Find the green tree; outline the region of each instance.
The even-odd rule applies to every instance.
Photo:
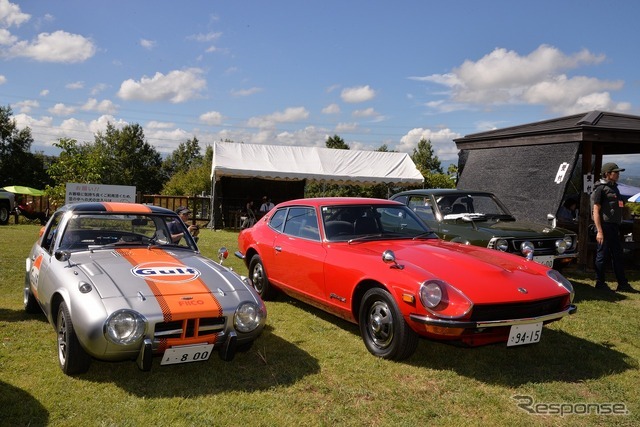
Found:
[[[0,107],[0,186],[11,185],[22,185],[39,188],[43,188],[48,180],[44,170],[45,155],[36,156],[30,152],[33,141],[30,128],[18,129],[15,121],[12,117],[12,111],[9,106],[5,107]]]
[[[428,173],[438,173],[442,174],[443,172],[439,158],[434,153],[431,141],[421,138],[417,146],[413,151],[411,158],[420,172],[424,175]]]
[[[192,166],[188,171],[180,171],[172,175],[162,190],[162,194],[169,195],[184,195],[188,196],[201,194],[203,192],[209,194],[211,190],[211,173],[213,153],[213,147],[207,146],[204,156],[201,156],[201,160],[197,166]]]
[[[350,147],[342,138],[337,135],[333,135],[335,136],[330,137],[326,140],[325,144],[327,148],[340,149],[350,149]]]
[[[100,132],[95,135],[94,148],[97,152],[97,156],[103,160],[106,166],[102,171],[101,183],[115,185],[131,185],[136,186],[136,190],[146,194],[158,194],[167,178],[162,171],[162,158],[155,148],[145,141],[144,132],[141,126],[137,124],[129,124],[118,130],[109,122],[104,133]]]
[[[201,166],[203,159],[198,140],[195,136],[192,139],[179,144],[178,148],[168,155],[163,162],[163,170],[165,175],[169,177],[178,172],[186,172],[193,167],[197,167]]]
[[[102,171],[108,168],[105,162],[106,159],[101,157],[91,144],[88,143],[80,144],[74,139],[61,138],[53,145],[61,150],[61,154],[55,159],[46,171],[51,179],[51,184],[47,186],[46,190],[53,201],[59,205],[64,203],[66,191],[66,184],[70,182],[79,183],[104,183],[102,180]]]

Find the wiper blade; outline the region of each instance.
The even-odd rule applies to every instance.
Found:
[[[381,232],[376,234],[369,234],[356,237],[349,240],[348,241],[349,245],[353,242],[362,241],[373,239],[381,238],[382,236]]]
[[[412,238],[412,240],[414,240],[426,238],[430,239],[435,238],[437,238],[437,234],[433,231],[429,231],[417,235]]]

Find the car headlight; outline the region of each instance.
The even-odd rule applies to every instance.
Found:
[[[236,330],[242,333],[247,333],[251,332],[260,326],[264,320],[264,313],[260,306],[253,302],[243,302],[238,307],[234,315],[234,325]]]
[[[441,283],[437,281],[432,280],[426,282],[422,284],[419,291],[419,295],[421,303],[427,308],[434,308],[442,301],[443,291],[441,287]]]
[[[495,248],[500,251],[505,252],[508,250],[508,241],[504,239],[499,239],[496,241]]]
[[[141,339],[146,331],[146,320],[143,316],[136,312],[131,310],[123,309],[115,312],[108,317],[104,325],[104,333],[108,340],[119,345],[125,345],[133,343]]]
[[[566,250],[568,250],[572,249],[573,245],[573,237],[569,235],[568,235],[563,238],[566,245]]]
[[[562,274],[555,270],[552,269],[547,272],[547,275],[559,285],[567,290],[571,295],[571,299],[573,302],[574,290],[571,282],[562,275]]]
[[[559,254],[563,254],[567,249],[567,244],[565,240],[563,239],[561,240],[557,240],[555,243],[556,248],[556,252]]]
[[[523,256],[528,257],[533,256],[534,250],[534,245],[529,241],[525,241],[520,245],[520,249]]]

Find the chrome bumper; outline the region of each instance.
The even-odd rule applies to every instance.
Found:
[[[505,320],[479,321],[461,321],[449,319],[441,319],[433,318],[421,315],[411,314],[410,317],[412,321],[427,325],[449,328],[470,328],[474,329],[509,326],[535,323],[540,322],[546,322],[559,319],[565,316],[573,314],[577,311],[576,305],[570,305],[566,310],[559,312],[546,315],[526,318]]]

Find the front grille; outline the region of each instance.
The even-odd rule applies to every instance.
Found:
[[[205,318],[188,319],[168,322],[156,323],[154,335],[155,339],[163,339],[176,338],[181,339],[214,335],[224,330],[225,321],[225,317],[209,317]]]
[[[500,320],[517,319],[535,317],[555,313],[562,311],[564,307],[565,297],[557,297],[555,298],[532,302],[507,304],[489,305],[474,305],[470,320],[475,321],[485,321]]]
[[[526,241],[528,241],[532,243],[534,247],[534,255],[538,256],[541,255],[554,255],[556,252],[556,246],[555,242],[559,239],[555,238],[550,238],[544,239],[514,239],[512,242],[513,248],[512,246],[513,251],[519,254],[521,253],[521,244]],[[574,252],[571,250],[567,252]]]

